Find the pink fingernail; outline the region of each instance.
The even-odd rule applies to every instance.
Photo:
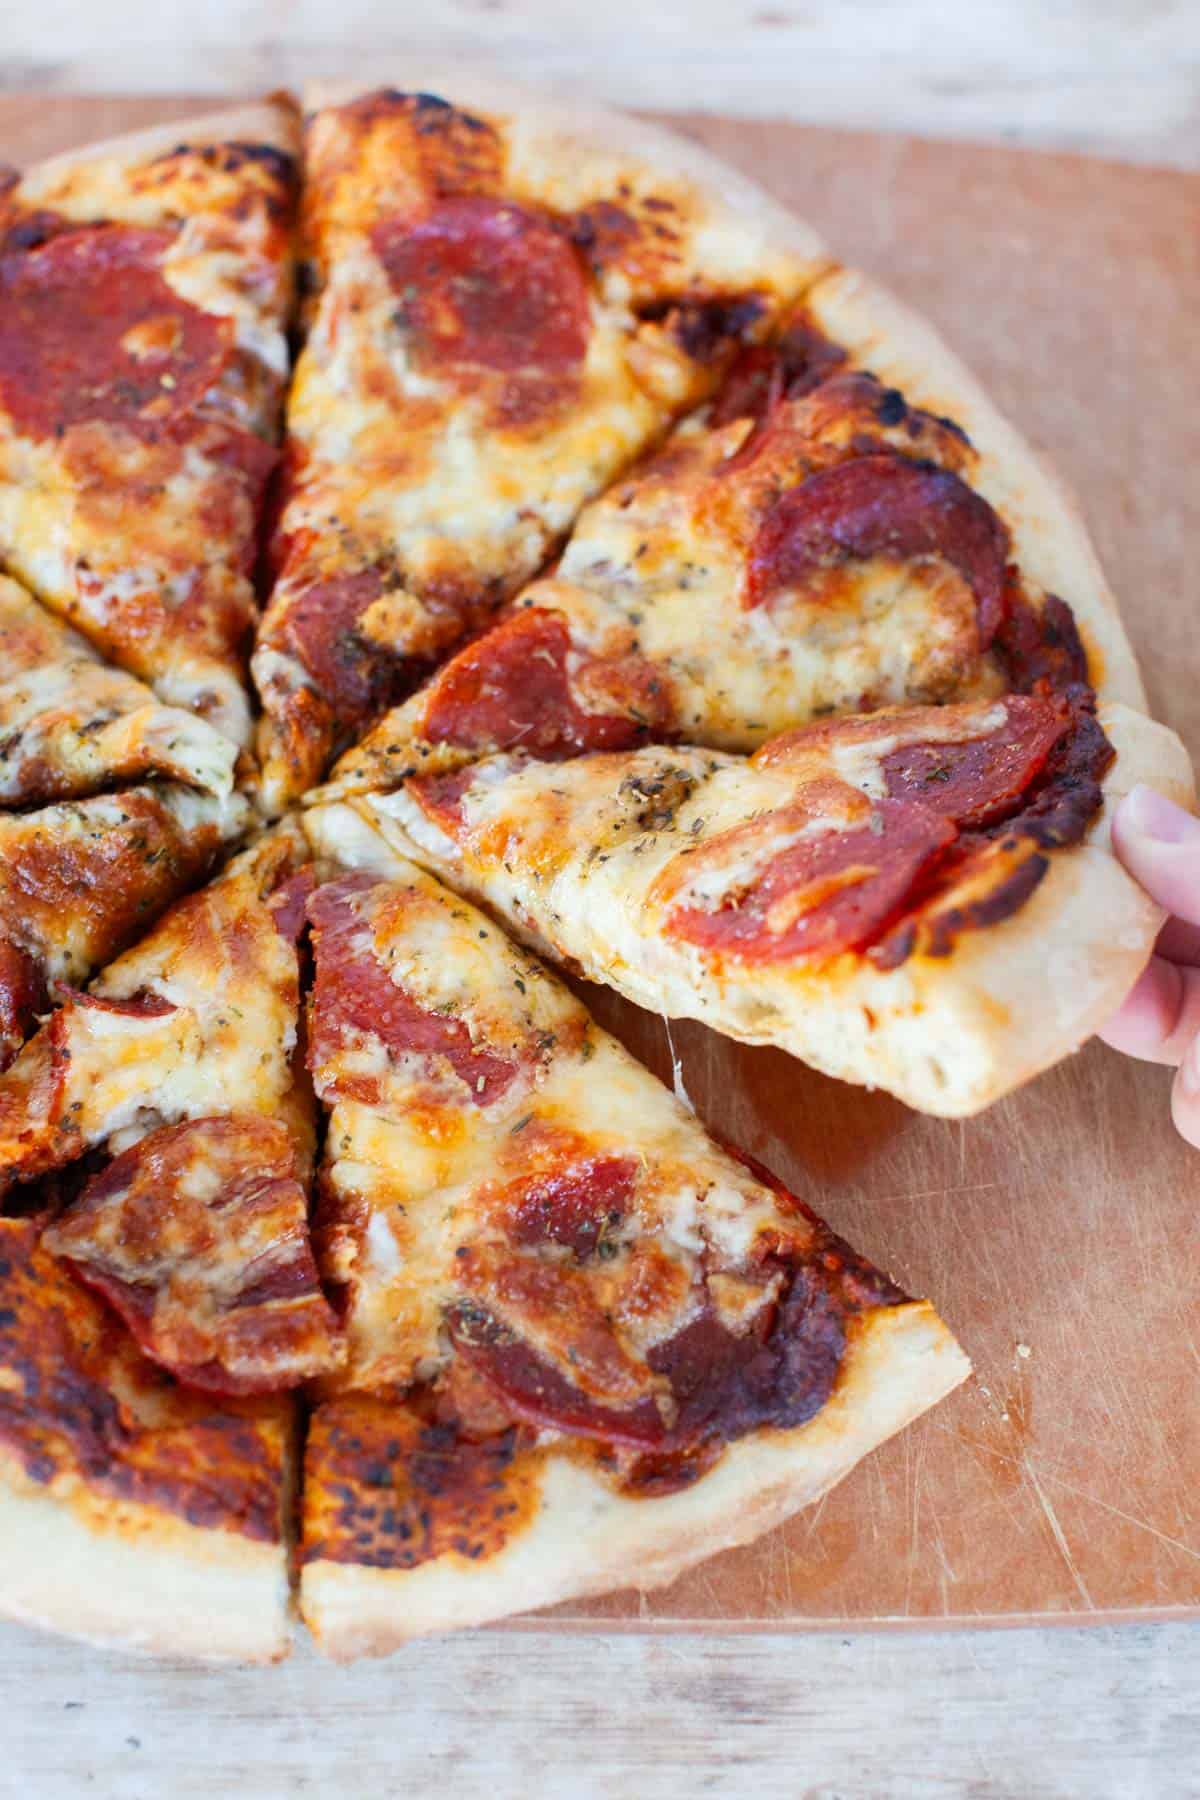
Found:
[[[1180,1089],[1187,1100],[1192,1101],[1200,1098],[1200,1038],[1193,1041],[1181,1061],[1177,1077]]]
[[[1125,819],[1140,836],[1164,844],[1177,844],[1200,836],[1200,820],[1151,787],[1140,784],[1132,789],[1124,804]]]

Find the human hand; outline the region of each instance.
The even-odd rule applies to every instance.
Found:
[[[1122,1007],[1099,1035],[1110,1045],[1133,1056],[1178,1067],[1172,1091],[1172,1112],[1175,1125],[1185,1139],[1200,1148],[1200,820],[1152,789],[1140,784],[1122,801],[1113,818],[1113,848],[1126,869],[1170,915],[1157,940],[1154,956]]]

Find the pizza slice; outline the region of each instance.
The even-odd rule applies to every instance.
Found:
[[[199,713],[238,743],[247,742],[251,723],[243,660],[256,611],[252,581],[262,492],[273,467],[287,352],[285,332],[291,292],[292,125],[286,109],[268,104],[183,125],[172,125],[59,158],[0,182],[0,561],[120,666],[152,683],[161,700]]]
[[[300,991],[299,943],[305,894],[311,882],[305,839],[296,827],[285,822],[239,855],[211,883],[177,903],[149,934],[104,968],[88,990],[61,989],[58,1004],[0,1079],[0,1191],[66,1168],[99,1147],[116,1154],[162,1127],[236,1113],[285,1125],[303,1171],[311,1160],[315,1131],[311,1094],[298,1062]],[[264,1137],[259,1141],[275,1160],[276,1144]]]
[[[233,787],[236,746],[194,713],[163,705],[140,680],[103,662],[87,641],[59,621],[14,582],[0,576],[0,808],[27,807],[89,795],[153,777],[177,782],[224,797]]]
[[[205,890],[182,902],[145,941],[107,969],[90,993],[69,993],[0,1081],[0,1610],[103,1642],[208,1657],[272,1660],[288,1649],[288,1552],[296,1441],[293,1389],[345,1360],[343,1332],[321,1287],[308,1232],[308,1195],[317,1120],[299,1043],[300,961],[297,946],[311,880],[303,838],[290,826],[265,837]]]
[[[1078,1046],[1115,1009],[1149,956],[1163,915],[1124,871],[1108,846],[1108,823],[1119,796],[1143,779],[1186,801],[1192,793],[1191,765],[1175,734],[1116,703],[1093,712],[1086,692],[1045,692],[818,722],[772,741],[749,759],[696,748],[656,746],[551,764],[511,754],[488,756],[456,772],[414,776],[397,790],[312,810],[313,840],[370,860],[379,841],[442,873],[538,946],[656,1012],[698,1018],[733,1038],[775,1044],[833,1075],[886,1088],[917,1108],[951,1117],[972,1113]]]
[[[202,880],[221,854],[245,834],[250,818],[250,805],[241,793],[216,795],[169,783],[147,783],[29,810],[0,813],[0,1070],[19,1048],[51,989],[58,983],[78,984],[140,936],[172,901]]]
[[[775,337],[742,353],[715,398],[683,421],[662,447],[585,508],[552,575],[533,582],[492,629],[466,647],[344,757],[335,772],[335,794],[389,787],[416,769],[450,768],[483,752],[515,749],[550,758],[672,739],[745,752],[812,718],[906,703],[940,703],[1091,682],[1108,698],[1145,705],[1135,665],[1085,534],[1065,498],[938,340],[877,294],[863,302],[853,278],[838,270],[818,279]]]
[[[660,1585],[705,1556],[758,1535],[831,1487],[858,1459],[962,1381],[969,1364],[928,1302],[911,1301],[764,1171],[716,1145],[693,1116],[596,1024],[565,988],[479,912],[376,843],[376,871],[358,870],[319,886],[309,902],[315,964],[309,1055],[317,1091],[330,1110],[318,1235],[323,1269],[338,1293],[350,1346],[345,1369],[322,1383],[307,1439],[301,1525],[301,1611],[323,1650],[338,1658],[385,1652],[413,1634],[472,1624],[612,1587]]]
[[[737,350],[757,342],[827,259],[812,233],[699,152],[646,128],[557,108],[458,72],[407,87],[317,91],[305,128],[304,243],[308,283],[307,335],[289,398],[282,516],[275,543],[276,582],[252,663],[266,715],[260,741],[267,801],[279,808],[319,779],[331,751],[359,732],[436,658],[519,589],[548,558],[582,506],[689,406],[706,397]]]

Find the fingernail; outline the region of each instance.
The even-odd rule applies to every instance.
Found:
[[[1177,1074],[1177,1081],[1184,1097],[1190,1102],[1200,1099],[1200,1037],[1192,1042],[1181,1061]]]
[[[1142,837],[1162,844],[1176,844],[1200,837],[1200,821],[1187,811],[1151,787],[1140,784],[1133,788],[1123,804],[1124,820]]]

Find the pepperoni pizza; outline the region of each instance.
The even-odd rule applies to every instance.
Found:
[[[282,513],[273,551],[278,573],[253,660],[266,715],[260,739],[265,793],[273,806],[285,805],[319,778],[331,749],[358,733],[426,667],[538,571],[586,501],[602,489],[685,408],[704,398],[736,352],[762,341],[817,266],[821,248],[795,221],[778,216],[770,233],[760,197],[752,208],[693,181],[677,151],[652,162],[563,133],[560,122],[483,90],[475,106],[469,84],[456,106],[431,93],[350,90],[318,95],[305,127],[304,266],[307,286],[306,337],[289,398]]]
[[[973,1112],[1076,1046],[1133,982],[1162,921],[1108,849],[1110,809],[1137,779],[1191,796],[1183,747],[1148,717],[1134,660],[1085,533],[1057,487],[934,335],[745,182],[662,133],[461,74],[405,79],[404,87],[314,92],[301,135],[285,102],[100,147],[0,181],[0,565],[0,769],[0,1610],[109,1643],[262,1660],[287,1653],[290,1599],[331,1656],[380,1653],[410,1636],[620,1586],[648,1587],[784,1518],[963,1379],[968,1363],[929,1302],[910,1300],[768,1173],[711,1137],[507,931],[659,1013],[691,1016],[949,1116]]]
[[[180,127],[165,128],[53,160],[23,176],[0,170],[0,560],[121,667],[153,683],[162,700],[197,711],[241,744],[248,740],[251,719],[243,659],[255,612],[252,580],[260,504],[277,455],[274,445],[286,371],[294,173],[292,117],[283,106],[265,105],[203,121],[181,141]]]

